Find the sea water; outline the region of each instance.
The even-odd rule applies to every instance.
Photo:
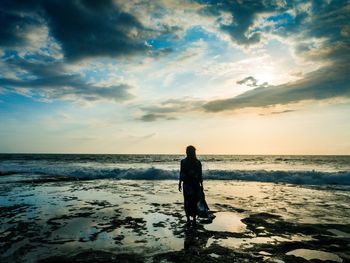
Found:
[[[0,154],[0,182],[23,180],[31,180],[37,178],[54,177],[58,179],[63,178],[68,178],[84,180],[115,178],[113,179],[150,180],[177,179],[179,172],[179,163],[184,155],[152,155],[146,154],[142,155],[110,154]],[[306,185],[350,186],[350,156],[312,156],[292,155],[288,156],[266,155],[201,155],[197,157],[202,161],[203,171],[203,179],[208,180],[235,180],[284,183]]]
[[[191,245],[203,255],[218,257],[217,261],[227,261],[231,253],[221,253],[223,248],[232,249],[239,261],[251,261],[251,255],[290,262],[292,256],[313,257],[317,251],[323,251],[322,258],[347,259],[350,210],[350,156],[272,156],[202,155],[198,156],[202,163],[206,199],[211,212],[216,216],[212,221],[199,221],[199,229],[193,237],[193,231],[186,228],[182,193],[178,193],[179,164],[184,155],[112,155],[48,154],[0,154],[0,262],[35,262],[55,256],[70,257],[88,251],[93,254],[110,253],[116,258],[121,253],[140,256],[152,263],[160,261],[158,257],[164,253],[183,256],[185,248]],[[262,250],[261,245],[270,248]]]

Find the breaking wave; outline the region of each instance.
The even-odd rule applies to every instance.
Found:
[[[31,167],[30,169],[23,167],[16,169],[0,171],[1,182],[17,181],[15,178],[17,177],[19,181],[28,181],[39,178],[43,179],[48,178],[54,178],[58,180],[62,179],[81,180],[110,179],[145,180],[178,180],[178,170],[168,170],[155,168],[141,169],[94,168],[90,167],[56,167]],[[263,182],[286,183],[301,185],[350,185],[350,171],[329,172],[307,171],[276,171],[254,170],[207,170],[202,172],[204,180],[231,180],[254,181]]]

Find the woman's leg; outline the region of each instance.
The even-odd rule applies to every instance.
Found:
[[[184,206],[185,213],[186,215],[187,223],[188,225],[191,221],[190,220],[190,210],[189,193],[187,185],[184,184],[183,187]]]
[[[190,217],[187,215],[186,214],[187,219],[186,224],[189,225],[191,221],[190,222]]]

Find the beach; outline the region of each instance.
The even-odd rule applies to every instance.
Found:
[[[0,222],[1,262],[278,262],[349,262],[350,226],[350,193],[348,185],[320,183],[325,180],[347,180],[348,174],[343,171],[316,173],[309,175],[319,179],[306,178],[309,173],[301,173],[307,181],[318,181],[318,185],[286,183],[280,171],[281,182],[259,182],[250,180],[227,179],[230,170],[220,171],[225,180],[210,179],[210,171],[204,171],[204,190],[210,210],[210,218],[200,218],[197,227],[187,227],[183,205],[183,197],[177,188],[177,170],[170,170],[178,164],[176,158],[163,157],[167,160],[155,167],[146,168],[145,161],[136,162],[134,157],[124,162],[100,162],[100,167],[108,167],[107,177],[96,171],[96,156],[92,164],[90,156],[71,157],[72,161],[61,160],[69,157],[4,157],[0,167]],[[264,176],[263,172],[245,170],[237,175],[249,174]],[[266,171],[266,181],[277,173]],[[289,178],[295,177],[299,173],[294,170]],[[123,167],[123,173],[114,167]],[[213,166],[213,161],[206,161]]]
[[[349,262],[349,237],[350,197],[349,192],[338,190],[317,189],[283,184],[230,181],[211,181],[205,182],[207,202],[215,219],[201,219],[196,229],[186,227],[181,194],[177,190],[177,182],[168,180],[103,180],[86,181],[30,182],[1,185],[1,262],[82,262],[105,261],[128,262],[264,262],[304,262],[302,257],[297,257],[301,249],[323,259],[338,262]]]

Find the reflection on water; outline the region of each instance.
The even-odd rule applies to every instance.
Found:
[[[215,218],[211,224],[207,225],[205,225],[205,229],[207,230],[214,231],[220,231],[231,232],[240,233],[245,231],[246,227],[246,225],[241,222],[241,219],[243,219],[242,215],[238,214],[239,213],[227,212],[220,212],[215,214]]]
[[[279,236],[263,237],[241,238],[236,238],[232,237],[223,239],[217,239],[209,238],[207,243],[206,247],[212,246],[210,245],[215,244],[225,247],[234,249],[243,248],[250,248],[254,246],[256,244],[277,244],[281,242],[296,242],[307,241],[312,240],[312,237],[308,236],[298,235],[293,235],[288,238]]]
[[[184,246],[184,250],[187,252],[192,253],[194,252],[195,253],[206,247],[207,242],[208,238],[206,238],[200,237],[200,230],[198,230],[194,228],[189,228],[185,230]]]
[[[231,181],[206,181],[206,194],[208,203],[215,213],[216,217],[211,224],[200,220],[196,229],[184,229],[185,219],[182,194],[177,191],[177,181],[105,180],[93,180],[91,181],[57,182],[38,184],[0,184],[0,202],[3,206],[0,221],[0,230],[2,237],[6,239],[6,246],[0,246],[0,253],[9,262],[17,257],[19,252],[23,255],[21,259],[25,262],[30,262],[34,258],[43,258],[54,255],[67,255],[91,249],[96,250],[144,254],[148,257],[160,253],[191,251],[200,252],[206,249],[211,258],[216,258],[221,253],[214,253],[219,246],[231,249],[244,250],[262,244],[273,246],[283,242],[294,241],[304,242],[311,239],[311,236],[303,236],[297,232],[293,235],[285,234],[257,224],[255,229],[260,233],[269,231],[266,236],[257,236],[241,221],[244,217],[261,212],[276,214],[297,224],[307,221],[322,224],[333,222],[344,225],[348,224],[349,215],[349,193],[342,191],[332,191],[278,184]],[[346,226],[339,227],[327,225],[325,235],[327,239],[337,240],[333,243],[322,244],[317,249],[333,251],[332,244],[343,244],[341,239],[347,238],[350,232]],[[341,262],[335,254],[317,251],[323,259],[332,257],[333,261]],[[272,225],[276,221],[273,217],[262,220]],[[304,255],[305,249],[303,253],[292,251],[287,255]],[[315,252],[308,251],[307,257]],[[289,250],[297,247],[293,246]],[[334,251],[342,256],[338,251]],[[259,255],[267,254],[263,252]]]

